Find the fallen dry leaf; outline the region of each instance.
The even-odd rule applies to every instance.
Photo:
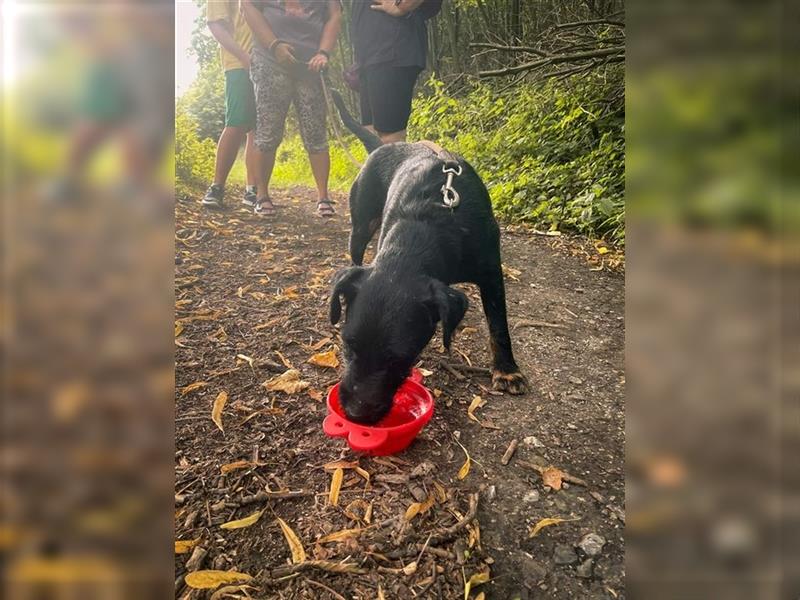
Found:
[[[240,359],[246,361],[252,369],[254,366],[254,359],[246,355],[242,354],[237,354],[235,358]]]
[[[292,562],[296,564],[303,563],[306,559],[306,554],[301,542],[290,526],[281,519],[277,517],[277,521],[289,545],[292,557]]]
[[[221,466],[220,470],[223,475],[233,471],[251,466],[251,462],[247,460],[234,461],[236,462],[226,464]]]
[[[555,467],[549,466],[541,472],[543,484],[548,486],[555,490],[560,490],[562,487],[562,480],[564,476],[564,473]]]
[[[319,391],[320,390],[309,389],[307,393],[309,397],[318,402],[322,401],[322,400],[324,396],[323,392]]]
[[[275,350],[275,354],[276,354],[283,365],[288,369],[293,369],[292,365],[279,350]]]
[[[465,453],[466,459],[464,463],[458,472],[457,477],[459,480],[463,480],[469,473],[471,465],[471,459],[465,448],[462,445],[462,449]]]
[[[373,500],[371,500],[369,504],[365,513],[364,520],[367,524],[371,524],[372,520],[373,510]]]
[[[327,368],[336,368],[340,365],[338,358],[337,358],[335,349],[328,350],[330,351],[315,354],[309,358],[307,362],[316,366]]]
[[[542,519],[535,524],[530,530],[529,537],[534,537],[538,534],[540,530],[546,527],[559,524],[565,522],[575,521],[579,520],[578,518],[570,519],[565,519],[557,517],[551,517]]]
[[[193,383],[186,386],[181,389],[181,395],[184,396],[189,393],[196,390],[207,386],[208,382],[203,381],[199,381]]]
[[[349,503],[343,510],[344,514],[350,519],[356,521],[366,520],[365,518],[367,510],[370,507],[364,499],[358,498]]]
[[[212,408],[211,419],[224,434],[224,430],[221,418],[223,410],[228,398],[226,391],[221,391],[216,398]]]
[[[243,592],[248,598],[247,590],[257,589],[252,586],[241,584],[243,585],[228,586],[223,587],[217,590],[211,595],[210,600],[221,600],[224,598],[232,597],[233,594],[237,592]]]
[[[189,573],[185,576],[185,581],[188,586],[195,589],[213,589],[225,583],[233,583],[243,581],[249,581],[253,579],[250,575],[234,571],[208,570],[202,570]]]
[[[435,497],[431,493],[425,501],[412,503],[408,508],[405,514],[405,519],[408,521],[412,520],[414,517],[421,513],[423,514],[429,510],[435,502]]]
[[[175,554],[183,554],[194,548],[200,541],[200,538],[196,538],[192,540],[175,540]]]
[[[439,503],[442,504],[447,500],[446,490],[445,490],[444,486],[437,482],[434,482],[434,488],[436,492]]]
[[[333,506],[338,506],[339,493],[341,489],[344,472],[342,468],[336,468],[333,473],[329,495],[329,503]]]
[[[423,377],[429,377],[434,374],[433,373],[433,372],[427,369],[421,367],[417,369]]]
[[[311,345],[311,350],[316,352],[326,345],[332,341],[330,337],[325,337],[312,346]]]
[[[326,470],[345,469],[353,469],[359,466],[359,463],[356,461],[350,461],[339,460],[327,463],[322,467]]]
[[[174,337],[176,338],[183,332],[184,328],[182,324],[180,323],[175,323],[175,328]]]
[[[237,520],[226,522],[219,526],[223,529],[238,529],[251,526],[257,522],[263,514],[264,510],[257,511],[246,517]]]
[[[468,600],[472,588],[485,583],[489,580],[490,576],[490,572],[488,571],[474,574],[465,582],[464,595],[464,599]]]
[[[354,528],[352,529],[347,529],[329,534],[317,540],[317,543],[322,544],[326,543],[343,541],[358,536],[362,530],[359,528]]]
[[[487,403],[480,396],[475,395],[467,410],[468,418],[480,424],[479,419],[475,416],[474,412],[479,408],[485,405]]]
[[[310,386],[309,382],[300,380],[300,372],[294,369],[289,369],[284,373],[269,380],[262,385],[271,391],[281,391],[287,394],[294,394],[304,390]]]

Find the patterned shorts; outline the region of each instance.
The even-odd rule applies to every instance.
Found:
[[[274,152],[283,140],[286,119],[290,104],[294,104],[301,137],[306,150],[310,153],[324,152],[328,149],[326,125],[326,108],[324,95],[319,75],[304,68],[296,73],[290,73],[270,59],[264,50],[257,48],[252,52],[251,76],[254,86],[256,102],[256,123],[254,140],[257,147],[263,152]]]

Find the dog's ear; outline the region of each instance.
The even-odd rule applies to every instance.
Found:
[[[347,304],[351,303],[355,297],[361,284],[368,273],[368,269],[360,266],[355,266],[339,270],[334,276],[330,296],[330,317],[331,323],[335,325],[340,319],[341,315],[341,297],[343,296]]]
[[[442,325],[443,342],[446,349],[449,350],[455,329],[463,318],[469,305],[466,295],[460,291],[452,288],[437,280],[432,280],[430,284],[431,297],[429,303],[434,312],[437,319],[441,321]]]

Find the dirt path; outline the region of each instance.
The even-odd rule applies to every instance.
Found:
[[[621,275],[592,269],[578,243],[506,230],[502,241],[511,326],[517,359],[534,390],[523,398],[494,394],[484,373],[442,367],[442,363],[489,367],[488,340],[476,288],[464,285],[472,303],[449,357],[441,354],[438,336],[422,356],[422,367],[432,372],[425,384],[439,395],[433,420],[409,449],[392,460],[360,457],[321,431],[325,390],[337,380],[338,370],[317,367],[305,362],[316,352],[339,346],[338,333],[327,321],[327,286],[335,270],[348,264],[345,197],[337,197],[340,215],[328,222],[317,218],[308,190],[278,192],[279,219],[260,220],[236,206],[221,213],[204,213],[194,198],[179,193],[176,224],[176,539],[200,539],[191,569],[233,569],[255,576],[253,598],[464,598],[464,577],[489,571],[491,580],[471,593],[493,598],[624,598],[623,512],[624,508],[624,281]],[[320,568],[299,571],[286,567],[292,555],[275,517],[283,519],[297,534],[309,558],[344,563],[367,573],[336,573]],[[332,472],[323,465],[339,459],[357,462],[369,475],[369,484],[352,469],[346,469],[338,507],[327,502]],[[270,392],[261,384],[286,370],[285,363],[297,368],[311,387],[296,394]],[[558,492],[544,485],[533,465],[553,465],[586,483],[566,483]],[[190,553],[176,555],[176,596],[206,598],[210,593],[190,590],[182,583]],[[589,532],[601,536],[606,542],[592,560],[575,546]],[[449,535],[444,533],[468,513],[471,494],[480,492],[476,519]],[[255,525],[240,529],[220,529],[220,524],[258,512],[265,510]],[[229,395],[222,414],[223,433],[211,420],[212,405],[222,390]],[[408,522],[402,518],[408,506],[431,496],[434,505]],[[346,529],[362,529],[359,535],[338,542],[314,543],[319,537]],[[270,499],[251,497],[268,489],[301,492],[298,497]],[[547,526],[531,539],[529,528],[548,516],[574,520]],[[487,402],[474,412],[481,424],[468,419],[467,409],[476,394]],[[456,476],[466,459],[457,438],[472,458],[470,473],[461,481]],[[500,462],[506,449],[515,438],[520,443],[508,466]],[[419,559],[421,547],[432,533],[434,539]]]

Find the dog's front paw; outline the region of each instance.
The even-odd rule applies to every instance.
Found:
[[[492,381],[493,389],[510,393],[515,395],[524,394],[528,389],[528,382],[524,375],[519,372],[507,373],[494,369],[492,372]]]

